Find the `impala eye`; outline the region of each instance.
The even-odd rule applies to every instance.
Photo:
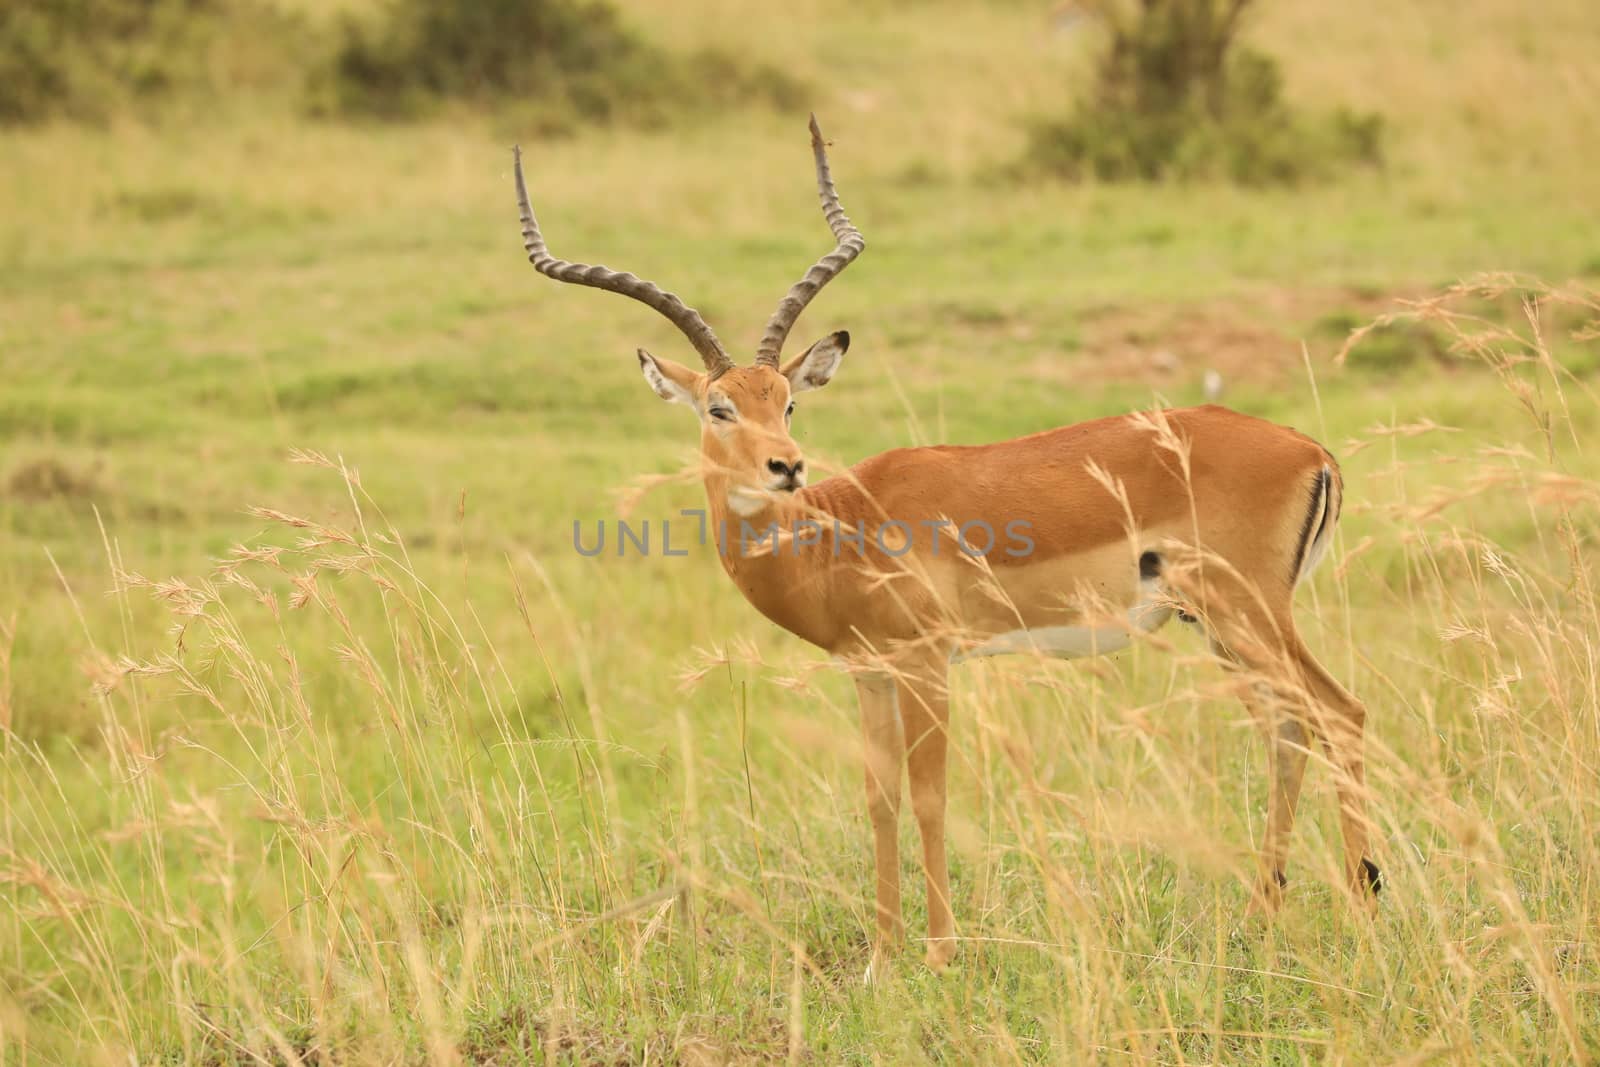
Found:
[[[725,422],[731,422],[735,421],[735,414],[731,409],[719,407],[714,407],[709,410],[710,416],[715,420]]]
[[[790,402],[785,412],[786,421],[791,418],[795,410],[795,403]]]

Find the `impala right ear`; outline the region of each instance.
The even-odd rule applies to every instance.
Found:
[[[658,359],[640,347],[637,352],[641,369],[645,379],[658,396],[667,401],[694,407],[693,384],[698,375],[687,367],[669,360]]]
[[[790,382],[792,394],[822,387],[832,380],[848,348],[850,340],[849,333],[841,330],[829,335],[811,346],[808,350],[784,366],[781,371]]]

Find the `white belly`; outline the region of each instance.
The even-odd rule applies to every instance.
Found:
[[[1125,649],[1131,642],[1134,634],[1151,632],[1165,623],[1172,615],[1172,609],[1146,600],[1129,611],[1127,626],[1052,626],[1010,631],[992,637],[973,647],[959,651],[952,656],[952,662],[1008,654],[1034,654],[1066,659],[1090,657],[1112,653]]]
[[[1061,658],[1078,658],[1106,654],[1126,648],[1131,639],[1128,632],[1120,628],[1103,628],[1068,626],[1060,626],[1007,632],[994,637],[979,645],[954,655],[952,661],[1017,653],[1043,655]]]

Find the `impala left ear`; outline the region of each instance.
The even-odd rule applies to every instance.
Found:
[[[849,346],[850,340],[848,332],[840,330],[813,344],[808,350],[785,365],[781,371],[791,384],[791,393],[798,393],[822,387],[830,381],[836,372]]]

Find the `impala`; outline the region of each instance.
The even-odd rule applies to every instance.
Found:
[[[834,655],[855,674],[864,740],[866,797],[876,856],[876,930],[869,979],[902,938],[897,833],[903,769],[922,842],[928,901],[928,964],[941,969],[957,951],[945,852],[949,664],[966,657],[1025,651],[1070,657],[1111,653],[1176,616],[1205,630],[1215,654],[1245,679],[1240,696],[1267,732],[1271,789],[1252,910],[1272,912],[1281,904],[1286,850],[1311,741],[1321,739],[1334,772],[1349,886],[1368,908],[1375,906],[1379,871],[1366,855],[1363,755],[1364,707],[1315,660],[1295,631],[1292,592],[1328,550],[1340,509],[1342,483],[1336,462],[1323,447],[1293,430],[1215,406],[1110,417],[983,446],[902,448],[877,455],[813,486],[790,430],[794,396],[830,383],[848,349],[849,334],[833,332],[786,362],[780,356],[794,322],[814,296],[861,253],[865,242],[840,205],[814,116],[811,137],[821,208],[837,243],[790,289],[768,321],[751,366],[737,366],[703,318],[674,295],[632,274],[557,259],[549,253],[529,202],[519,151],[513,157],[524,244],[533,267],[550,278],[620,293],[653,307],[680,329],[703,360],[703,372],[638,350],[643,377],[658,396],[696,413],[709,519],[721,529],[786,531],[782,537],[718,537],[721,566],[754,607],[782,628]]]

